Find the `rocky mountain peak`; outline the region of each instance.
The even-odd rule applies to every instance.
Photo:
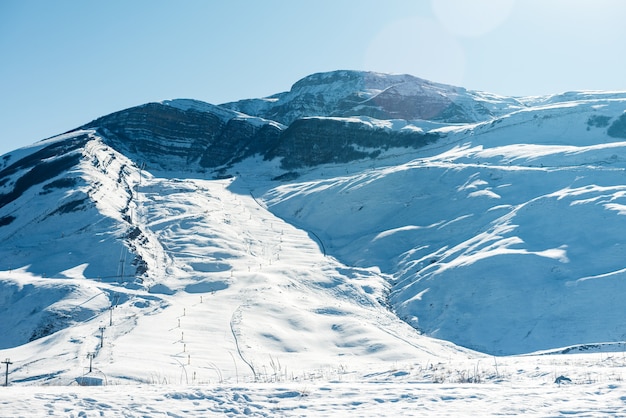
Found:
[[[313,74],[295,82],[290,91],[259,99],[249,99],[224,104],[221,106],[248,114],[274,120],[287,125],[304,117],[327,116],[338,117],[367,116],[385,120],[401,119],[408,120],[423,120],[454,123],[470,123],[488,120],[504,113],[510,112],[512,108],[523,108],[522,104],[511,98],[497,97],[467,90],[463,88],[429,81],[414,76],[403,74],[397,75],[372,72],[343,70]]]

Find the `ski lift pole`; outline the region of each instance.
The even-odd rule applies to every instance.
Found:
[[[98,328],[101,334],[100,348],[103,348],[104,334],[104,330],[105,332],[106,327],[102,326]]]
[[[12,363],[9,358],[5,358],[7,359],[1,363],[3,363],[6,365],[5,380],[5,386],[9,386],[8,385],[9,365],[12,364]]]
[[[92,373],[92,361],[94,357],[94,353],[90,352],[87,355],[87,356],[89,360],[89,373]]]

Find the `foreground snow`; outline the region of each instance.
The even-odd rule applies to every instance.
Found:
[[[160,385],[156,384],[128,385],[117,380],[104,387],[56,386],[12,386],[0,389],[0,406],[3,416],[22,417],[41,416],[170,417],[211,416],[309,416],[314,417],[359,416],[474,416],[514,415],[521,416],[623,416],[626,412],[625,384],[622,380],[626,362],[623,352],[567,355],[495,358],[464,363],[398,364],[397,368],[379,372],[373,371],[325,370],[303,379],[257,383],[241,382]],[[572,382],[554,383],[559,376],[566,376]]]
[[[624,386],[597,384],[585,386],[553,387],[534,386],[530,387],[513,387],[493,384],[476,386],[460,385],[401,384],[392,383],[371,384],[330,383],[302,385],[272,385],[171,388],[156,386],[143,386],[131,388],[111,387],[95,389],[47,387],[25,392],[19,389],[4,390],[0,396],[3,414],[7,416],[105,416],[150,417],[163,416],[178,417],[201,416],[302,416],[319,417],[354,416],[479,416],[502,415],[547,416],[578,415],[583,416],[623,416],[626,410],[623,394]]]

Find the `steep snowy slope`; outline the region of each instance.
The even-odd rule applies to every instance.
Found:
[[[272,187],[262,192],[269,209],[290,222],[302,225],[321,237],[330,253],[349,264],[365,267],[376,266],[393,277],[392,306],[402,318],[425,333],[493,354],[521,353],[565,345],[603,341],[622,341],[626,335],[626,309],[619,300],[626,289],[624,252],[625,165],[623,155],[626,144],[617,136],[626,102],[623,94],[595,96],[564,103],[544,105],[508,115],[493,122],[449,129],[446,137],[409,155],[392,155],[376,160],[383,168],[366,163],[346,167],[345,172],[320,178],[319,172],[312,173],[300,182]]]
[[[144,244],[153,244],[132,221],[132,186],[139,178],[138,172],[130,160],[106,147],[93,131],[78,131],[73,133],[54,138],[5,156],[5,166],[0,172],[2,179],[2,217],[5,221],[0,229],[0,263],[4,272],[0,281],[2,289],[3,337],[0,341],[1,348],[18,346],[90,318],[105,310],[120,297],[110,289],[102,290],[95,283],[116,283],[119,287],[133,288],[142,287],[144,279],[151,277],[147,270],[147,263],[142,257]],[[13,279],[17,276],[29,279]]]

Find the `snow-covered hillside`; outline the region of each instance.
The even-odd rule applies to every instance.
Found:
[[[391,305],[402,318],[425,333],[493,354],[525,353],[569,344],[624,340],[626,335],[626,310],[619,300],[624,288],[623,234],[626,227],[624,215],[624,141],[606,136],[606,127],[594,126],[593,120],[619,119],[626,101],[601,97],[522,110],[489,123],[451,128],[444,139],[408,155],[392,151],[376,160],[376,166],[369,161],[343,170],[327,168],[323,177],[314,172],[297,182],[271,187],[263,193],[270,210],[282,217],[312,230],[324,240],[329,251],[348,264],[366,267],[377,266],[392,277]]]
[[[176,100],[144,105],[105,116],[67,133],[2,156],[0,168],[0,357],[11,359],[12,385],[134,384],[233,385],[227,395],[212,392],[169,394],[172,398],[222,402],[221,396],[247,400],[230,411],[270,413],[261,398],[289,403],[288,414],[323,415],[330,404],[317,400],[308,411],[299,411],[309,393],[365,391],[363,396],[346,396],[339,409],[359,413],[355,405],[371,403],[370,414],[401,398],[370,395],[379,384],[392,389],[410,383],[514,383],[533,391],[565,374],[576,383],[592,383],[609,398],[620,389],[626,310],[619,297],[626,291],[626,266],[623,237],[626,230],[626,92],[573,92],[546,97],[510,98],[433,83],[413,77],[344,71],[312,75],[295,84],[290,92],[218,106],[190,100]],[[314,387],[275,392],[265,386],[243,393],[235,385],[262,382]],[[24,414],[16,405],[3,399],[16,415]],[[619,402],[610,411],[624,411]]]
[[[14,371],[14,380],[68,384],[83,370],[89,351],[110,379],[148,381],[157,373],[171,381],[185,364],[190,377],[208,382],[219,369],[220,379],[256,380],[270,371],[291,376],[326,369],[338,370],[345,366],[345,359],[357,356],[359,364],[456,355],[462,351],[450,344],[423,337],[387,309],[388,282],[375,268],[352,268],[326,256],[307,234],[271,214],[247,191],[230,189],[234,179],[207,180],[166,173],[160,177],[138,169],[125,157],[108,148],[94,132],[78,131],[75,135],[85,139],[83,160],[70,172],[76,181],[69,190],[62,188],[48,194],[49,186],[34,185],[15,202],[36,200],[46,213],[42,218],[35,206],[4,227],[3,260],[11,260],[17,266],[2,272],[4,347],[8,356],[21,358],[25,364]],[[64,211],[57,209],[76,195],[92,197],[85,207]],[[155,370],[136,360],[146,356],[134,347],[147,343]],[[59,144],[70,137],[59,137]],[[39,358],[45,348],[46,358]]]

